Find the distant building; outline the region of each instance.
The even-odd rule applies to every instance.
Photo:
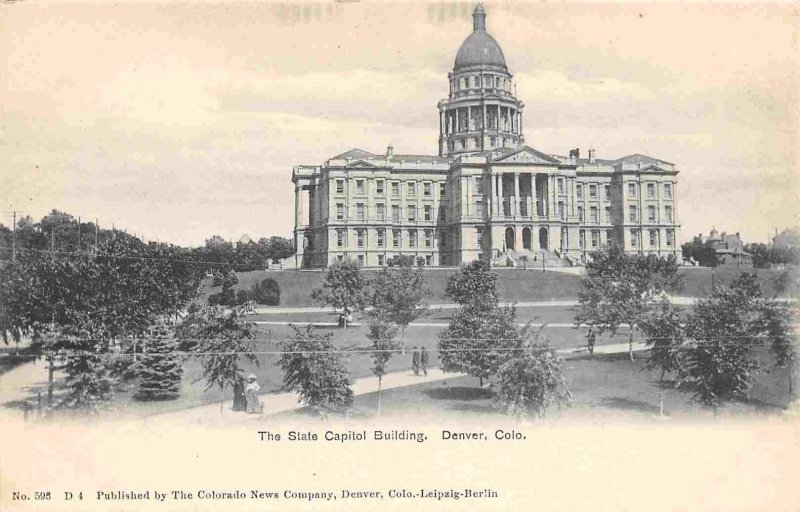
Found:
[[[239,244],[243,244],[244,245],[252,243],[252,239],[246,234],[243,234],[238,241]]]
[[[699,236],[701,242],[708,244],[715,251],[717,264],[719,266],[753,267],[753,259],[752,255],[744,250],[744,243],[740,237],[740,233],[730,234],[724,232],[720,233],[713,227],[708,237]]]
[[[348,257],[368,267],[383,266],[396,255],[407,255],[433,266],[454,265],[482,258],[496,265],[516,265],[524,260],[544,260],[553,265],[567,265],[585,261],[591,253],[609,244],[618,244],[629,252],[683,258],[677,244],[679,224],[676,203],[677,168],[673,163],[639,154],[613,159],[597,158],[593,148],[582,158],[578,149],[570,150],[568,156],[548,154],[526,145],[523,133],[523,102],[516,98],[516,88],[499,44],[486,30],[486,14],[480,4],[473,13],[474,27],[457,52],[452,72],[448,74],[448,97],[438,103],[439,122],[438,155],[396,154],[390,145],[384,154],[352,149],[319,164],[294,166],[296,266],[304,268],[323,267]]]
[[[792,249],[790,248],[800,247],[800,228],[796,227],[786,229],[772,238],[773,245],[777,248]]]

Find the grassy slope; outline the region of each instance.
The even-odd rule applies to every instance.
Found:
[[[497,271],[502,299],[508,301],[576,300],[580,284],[580,277],[574,275],[557,272],[543,272],[536,270],[501,269]],[[310,299],[311,290],[320,285],[324,277],[323,272],[289,271],[252,271],[238,274],[239,282],[235,289],[247,289],[257,282],[269,277],[277,281],[281,289],[281,306],[290,307],[315,306]],[[685,276],[685,289],[679,295],[694,297],[705,297],[709,295],[712,285],[712,275],[716,284],[728,284],[740,274],[740,270],[735,268],[702,268],[688,268],[680,270]],[[447,278],[453,273],[454,269],[429,269],[424,271],[428,279],[428,285],[432,293],[430,303],[440,303],[449,302],[444,296],[444,290]],[[764,293],[771,297],[774,293],[774,287],[771,281],[780,272],[772,269],[755,269],[763,285]],[[209,279],[202,285],[200,298],[204,303],[209,294],[218,292],[220,288],[211,288]],[[369,275],[375,271],[364,271]]]

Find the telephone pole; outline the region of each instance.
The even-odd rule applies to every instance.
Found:
[[[12,242],[12,262],[16,260],[16,211],[13,211],[13,215]]]

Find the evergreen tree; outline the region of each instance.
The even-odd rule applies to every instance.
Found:
[[[319,334],[315,332],[313,326],[308,325],[304,330],[292,325],[294,335],[282,342],[278,364],[284,373],[284,389],[296,391],[300,394],[300,402],[315,409],[325,418],[332,413],[340,413],[345,411],[352,405],[353,397],[344,357],[336,351],[331,340],[332,333]]]
[[[144,401],[169,400],[177,398],[180,394],[182,367],[180,359],[176,353],[178,349],[178,343],[170,326],[165,323],[158,323],[151,331],[144,348],[144,353],[138,363],[137,370],[140,380],[135,398]]]

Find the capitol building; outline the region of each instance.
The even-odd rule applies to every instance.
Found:
[[[675,256],[680,262],[681,252],[677,242],[678,227],[675,191],[678,171],[673,163],[636,153],[616,159],[599,158],[593,150],[571,149],[567,155],[550,154],[526,145],[523,120],[524,103],[516,97],[514,83],[500,45],[486,30],[486,13],[480,4],[473,13],[473,30],[458,50],[452,72],[448,74],[448,97],[439,102],[438,155],[397,154],[391,146],[380,154],[353,148],[318,165],[294,166],[296,263],[299,268],[319,268],[349,257],[366,267],[384,266],[396,255],[409,255],[429,266],[452,266],[478,259],[489,260],[495,266],[579,265],[606,244],[620,244],[627,252]]]

